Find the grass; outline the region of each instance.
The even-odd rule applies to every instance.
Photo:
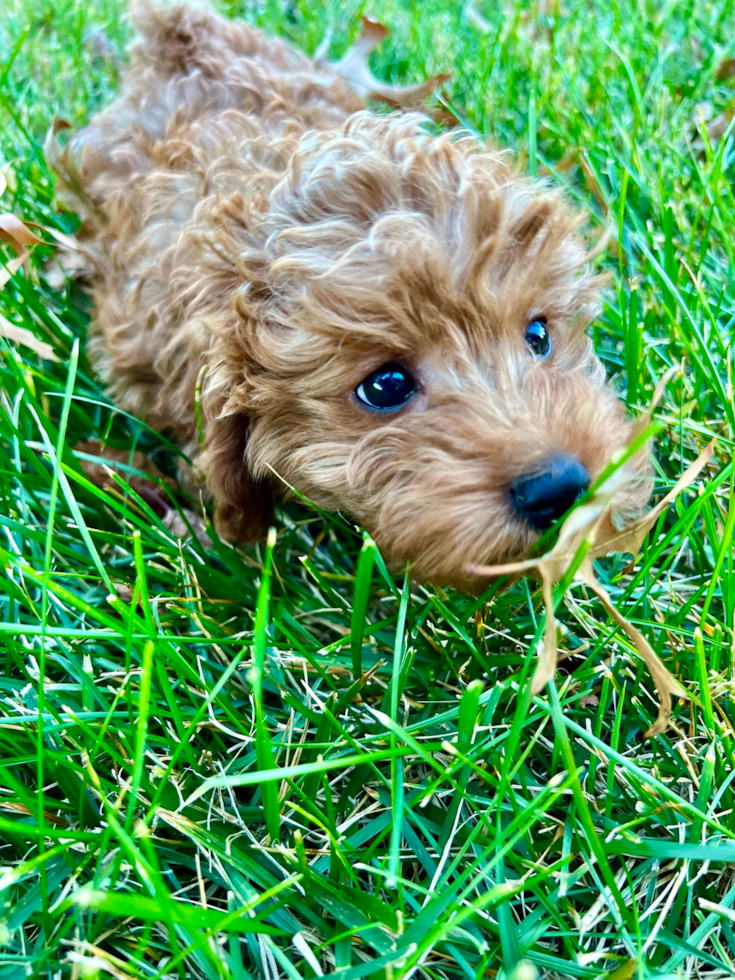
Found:
[[[548,176],[591,212],[589,237],[612,233],[599,263],[612,274],[605,309],[593,332],[596,345],[631,413],[642,408],[669,367],[684,363],[657,412],[657,497],[665,492],[714,435],[716,458],[652,531],[634,568],[620,556],[598,563],[599,578],[689,692],[665,735],[642,739],[656,712],[655,694],[638,657],[592,595],[575,584],[560,603],[562,669],[545,695],[531,698],[527,686],[544,624],[540,590],[525,579],[477,598],[412,585],[388,574],[373,544],[342,522],[296,507],[285,509],[268,544],[245,552],[178,541],[133,493],[104,493],[87,482],[70,447],[85,437],[171,459],[172,448],[142,424],[115,411],[87,363],[83,341],[89,306],[74,284],[52,289],[42,269],[53,248],[41,245],[0,291],[0,312],[55,348],[59,361],[0,339],[0,821],[1,861],[0,979],[112,977],[140,980],[355,978],[722,978],[735,976],[735,771],[733,490],[734,129],[710,139],[705,123],[732,108],[735,91],[721,63],[735,54],[733,0],[555,0],[555,4],[377,0],[368,9],[394,30],[372,61],[376,74],[399,81],[451,68],[446,102],[468,127],[518,151],[528,169]],[[118,0],[4,0],[0,16],[0,160],[7,182],[0,210],[72,233],[75,219],[57,210],[41,144],[55,114],[78,126],[116,90],[116,57],[127,33]],[[334,57],[346,50],[364,7],[358,0],[233,3],[228,8],[312,51],[330,24]]]

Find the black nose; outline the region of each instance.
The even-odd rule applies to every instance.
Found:
[[[559,454],[545,461],[541,468],[532,475],[519,477],[512,484],[510,493],[516,512],[536,529],[545,530],[564,514],[588,488],[590,484],[590,477],[583,465],[575,457]]]

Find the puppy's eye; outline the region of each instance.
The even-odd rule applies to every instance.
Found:
[[[382,366],[367,376],[355,390],[355,394],[359,401],[371,410],[386,412],[395,411],[404,405],[409,399],[416,389],[416,383],[408,370],[400,365],[391,363]]]
[[[544,359],[548,358],[552,350],[551,338],[546,323],[546,318],[540,317],[528,324],[525,335],[525,339],[531,350],[534,355],[539,358]]]

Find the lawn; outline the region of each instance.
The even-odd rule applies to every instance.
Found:
[[[545,176],[591,213],[585,232],[591,243],[611,234],[596,263],[611,274],[604,311],[594,328],[594,342],[631,414],[645,409],[660,378],[679,364],[655,413],[656,500],[661,498],[714,436],[715,457],[652,528],[635,563],[621,554],[596,563],[600,581],[691,696],[678,701],[667,732],[644,738],[657,712],[656,693],[632,643],[584,586],[574,584],[558,597],[560,668],[554,685],[532,698],[528,685],[546,618],[535,580],[495,583],[478,597],[419,586],[389,573],[370,542],[343,520],[291,505],[281,510],[269,544],[246,550],[175,538],[141,499],[123,489],[106,493],[87,482],[71,447],[93,437],[173,466],[176,449],[138,420],[116,411],[89,366],[83,342],[90,306],[79,286],[47,271],[55,235],[73,233],[76,218],[58,209],[42,143],[55,115],[78,127],[115,92],[127,31],[119,0],[3,0],[0,15],[0,211],[43,226],[30,258],[19,267],[11,244],[0,244],[0,323],[29,330],[22,343],[0,338],[0,803],[0,978],[254,978],[515,978],[735,978],[735,566],[733,547],[735,147],[735,4],[730,0],[556,0],[552,3],[375,0],[233,1],[226,8],[313,51],[329,27],[333,59],[345,52],[365,10],[393,31],[370,61],[376,75],[400,83],[451,70],[444,105],[478,136],[514,150],[525,169]]]

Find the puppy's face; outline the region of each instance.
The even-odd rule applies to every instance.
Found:
[[[260,283],[243,286],[236,304],[241,316],[242,360],[238,399],[249,420],[247,460],[254,477],[278,476],[321,507],[350,514],[370,531],[388,559],[412,562],[418,577],[463,586],[468,563],[495,563],[523,557],[545,528],[568,509],[625,444],[629,431],[618,400],[603,385],[604,373],[584,332],[595,311],[596,282],[583,268],[584,256],[574,236],[575,223],[556,196],[515,178],[497,157],[461,143],[417,137],[415,123],[362,116],[343,133],[313,137],[272,192],[260,258]],[[640,476],[621,489],[615,505],[620,512],[636,510],[647,500],[646,461],[640,461]]]

